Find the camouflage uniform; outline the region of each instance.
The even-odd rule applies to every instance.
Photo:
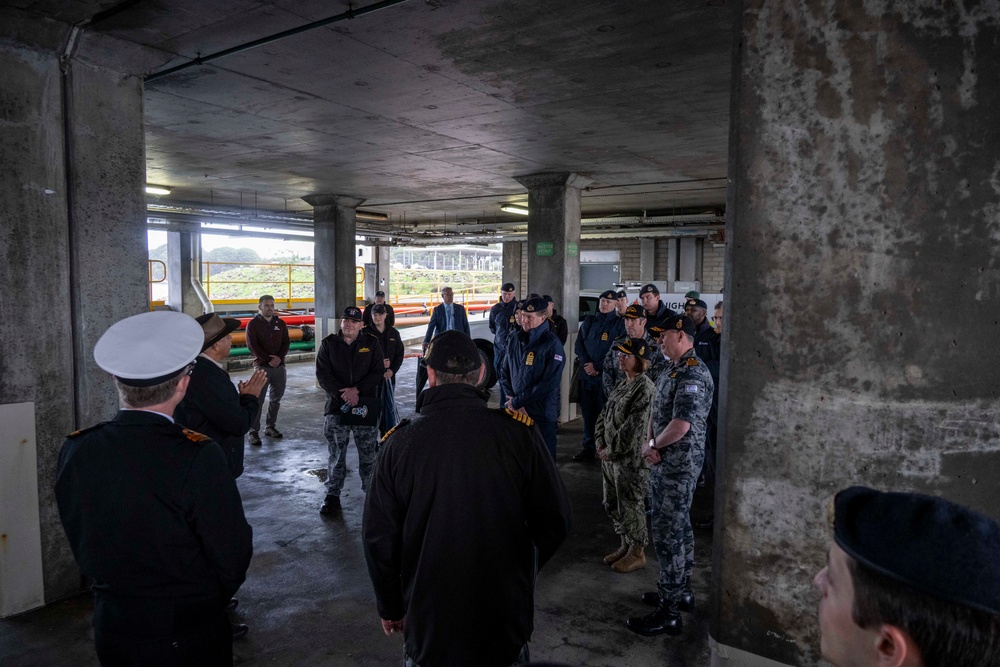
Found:
[[[643,546],[648,542],[644,506],[648,472],[643,462],[642,454],[655,388],[653,382],[643,373],[630,382],[622,382],[613,389],[595,427],[595,439],[599,447],[607,447],[610,460],[602,462],[604,498],[604,506],[612,520],[617,534],[621,535],[628,546]]]
[[[602,378],[602,386],[606,396],[610,396],[615,387],[625,376],[624,372],[619,369],[618,358],[621,352],[616,349],[618,345],[629,339],[628,335],[615,339],[604,360]],[[645,332],[643,339],[652,349],[651,364],[645,375],[656,385],[658,378],[669,365],[669,361],[661,353],[657,340]]]
[[[690,429],[679,441],[660,449],[662,461],[650,469],[651,520],[653,543],[660,565],[658,591],[662,600],[678,602],[689,581],[694,563],[694,538],[689,513],[697,481],[704,459],[704,448],[708,415],[711,408],[714,384],[708,369],[691,349],[662,373],[657,384],[652,410],[653,432],[659,435],[674,417],[690,423]]]
[[[378,441],[378,426],[342,425],[340,414],[327,414],[324,421],[324,434],[328,442],[329,453],[326,486],[328,494],[339,495],[346,477],[346,456],[350,436],[353,431],[359,462],[359,471],[363,491],[367,490],[376,458]]]

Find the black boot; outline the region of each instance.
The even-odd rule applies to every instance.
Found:
[[[693,592],[690,587],[686,586],[681,595],[678,605],[679,611],[692,612],[695,606],[695,600]]]
[[[626,622],[626,627],[634,632],[644,636],[655,636],[661,634],[677,635],[681,633],[682,623],[677,602],[668,602],[664,601],[652,612],[644,616],[629,618]]]

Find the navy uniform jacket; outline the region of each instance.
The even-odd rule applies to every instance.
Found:
[[[445,304],[441,303],[433,309],[430,322],[429,322],[424,339],[424,343],[430,342],[434,335],[447,331],[447,315],[445,311]],[[464,307],[457,303],[453,303],[454,329],[471,336],[471,332],[466,312]]]
[[[344,404],[339,390],[350,387],[358,387],[360,397],[376,398],[384,378],[384,354],[378,339],[363,330],[349,346],[344,340],[342,332],[325,336],[316,357],[316,373],[318,382],[328,395],[324,414],[329,415],[339,414],[340,407]]]
[[[676,314],[673,310],[669,308],[659,299],[656,312],[653,315],[646,312],[647,322],[647,327],[661,323],[670,317]]]
[[[59,459],[55,492],[60,516],[75,558],[84,575],[94,578],[94,592],[132,599],[185,600],[209,600],[223,608],[243,582],[252,554],[252,530],[246,520],[238,490],[220,447],[205,436],[182,428],[161,414],[137,410],[121,410],[113,420],[73,434],[64,443]],[[152,633],[158,628],[144,628]]]
[[[537,428],[529,425],[526,418],[487,407],[486,394],[464,384],[448,384],[430,388],[417,397],[416,416],[385,436],[366,498],[362,528],[364,551],[380,617],[389,620],[406,619],[404,634],[406,654],[421,665],[474,665],[478,667],[508,667],[532,633],[536,548],[538,568],[543,568],[568,535],[570,526],[570,504],[558,471]]]
[[[499,365],[506,350],[507,340],[510,332],[516,328],[514,313],[517,303],[516,299],[512,299],[509,303],[498,302],[491,309],[489,317],[489,329],[494,335],[494,357],[495,365]]]
[[[528,332],[519,331],[509,337],[505,361],[499,369],[500,381],[506,395],[511,398],[514,409],[524,407],[530,417],[537,421],[557,422],[560,408],[560,387],[564,361],[564,351],[562,345],[546,323],[541,324]]]
[[[600,385],[604,361],[613,341],[626,334],[623,322],[613,310],[606,314],[599,313],[588,316],[581,326],[575,345],[575,351],[581,366],[579,377],[582,382],[589,385]],[[592,363],[599,374],[595,376],[591,376],[583,371],[582,366],[587,363]]]
[[[232,382],[228,373],[208,358],[200,355],[196,360],[187,392],[175,411],[174,416],[175,421],[192,430],[206,435],[220,445],[226,457],[230,470],[234,477],[239,477],[243,470],[245,436],[259,407],[258,397],[247,394],[240,394]]]

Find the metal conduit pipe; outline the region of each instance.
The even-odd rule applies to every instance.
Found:
[[[233,47],[205,56],[200,56],[191,61],[150,75],[144,78],[147,83],[193,67],[199,66],[227,56],[245,51],[338,22],[349,20],[403,3],[410,0],[384,0],[360,9],[349,8],[346,12],[297,27]]]

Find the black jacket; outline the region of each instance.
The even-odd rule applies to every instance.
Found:
[[[362,317],[363,317],[363,324],[367,327],[373,327],[372,311],[374,303],[367,305],[364,309]],[[394,311],[391,305],[384,303],[386,310],[386,318],[385,323],[387,327],[393,327],[395,322]]]
[[[417,398],[417,416],[399,426],[383,443],[366,499],[363,526],[363,544],[380,616],[390,621],[406,617],[404,633],[407,655],[422,665],[466,665],[508,667],[532,633],[535,547],[540,568],[549,560],[569,533],[570,506],[562,480],[537,428],[501,410],[487,408],[485,395],[469,385],[451,384],[429,388]]]
[[[393,371],[393,380],[403,362],[404,356],[404,347],[399,331],[387,324],[385,331],[380,333],[373,325],[362,330],[364,332],[377,338],[382,348],[383,358],[388,358],[390,362],[389,370]]]
[[[243,471],[245,436],[259,407],[258,397],[246,394],[240,394],[232,382],[227,372],[205,357],[199,356],[196,360],[187,392],[174,413],[175,421],[192,430],[205,434],[221,446],[234,477],[239,477]]]
[[[247,524],[237,486],[219,446],[202,435],[186,430],[159,414],[135,410],[122,410],[110,421],[68,436],[59,458],[55,491],[60,517],[80,571],[94,579],[94,591],[128,598],[163,599],[216,599],[221,609],[243,583],[252,554],[252,528]]]
[[[328,395],[324,414],[337,414],[344,403],[339,392],[342,388],[357,387],[361,396],[375,398],[382,383],[384,373],[383,352],[377,338],[362,330],[352,344],[348,345],[344,340],[341,332],[324,337],[316,357],[316,373],[318,382]]]

